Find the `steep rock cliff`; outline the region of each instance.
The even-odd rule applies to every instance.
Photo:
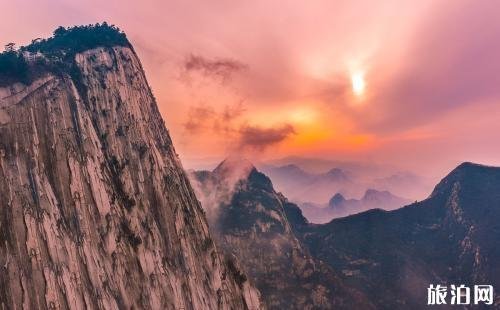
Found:
[[[72,74],[44,72],[28,86],[18,83],[0,89],[0,269],[0,305],[15,308],[49,309],[64,308],[80,309],[84,308],[225,309],[260,308],[258,292],[248,284],[234,260],[219,254],[210,236],[204,214],[184,173],[148,85],[139,60],[131,47],[116,47],[96,48],[77,53],[74,59]]]
[[[270,179],[255,169],[249,162],[235,158],[229,158],[212,171],[192,172],[193,183],[198,195],[207,211],[210,228],[220,247],[236,255],[250,278],[260,291],[267,307],[271,309],[371,309],[372,305],[361,293],[344,285],[337,273],[330,267],[311,256],[295,235],[290,222],[303,222],[306,227],[307,223],[297,206],[287,201],[283,195],[275,191]]]

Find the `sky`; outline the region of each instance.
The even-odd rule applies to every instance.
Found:
[[[16,42],[22,45],[34,38],[50,36],[55,27],[108,21],[125,31],[140,57],[166,123],[184,166],[190,168],[216,162],[229,155],[242,155],[257,162],[289,156],[373,162],[389,164],[430,176],[441,176],[462,161],[470,161],[500,166],[500,20],[497,13],[500,9],[500,2],[482,0],[392,1],[334,1],[330,0],[290,1],[255,0],[251,1],[217,0],[210,1],[118,0],[99,1],[49,0],[0,0],[2,4],[0,15],[0,43]]]

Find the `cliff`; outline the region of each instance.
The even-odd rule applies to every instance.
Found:
[[[43,309],[70,308],[75,309],[90,308],[113,309],[121,308],[186,309],[259,309],[259,293],[247,281],[232,258],[220,255],[211,238],[205,217],[178,159],[168,132],[160,115],[137,56],[130,46],[94,47],[77,53],[70,60],[71,74],[55,70],[38,71],[35,79],[28,85],[14,83],[0,89],[0,268],[0,303],[2,307]]]
[[[319,260],[314,259],[296,236],[292,226],[302,222],[307,227],[307,222],[296,205],[291,203],[281,194],[276,192],[269,178],[255,169],[249,162],[232,158],[224,161],[214,171],[194,172],[192,176],[194,185],[207,213],[212,233],[221,248],[237,256],[249,277],[261,292],[263,301],[269,309],[373,309],[372,305],[363,294],[346,286],[334,270]]]

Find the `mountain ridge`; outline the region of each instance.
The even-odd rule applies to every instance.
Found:
[[[325,224],[333,219],[343,217],[373,209],[393,210],[404,206],[410,203],[410,200],[394,195],[388,191],[381,191],[368,188],[360,199],[351,198],[347,199],[340,193],[336,193],[328,202],[328,204],[319,204],[305,203],[299,204],[304,215],[312,222],[320,224]]]
[[[302,216],[297,206],[287,200],[282,194],[275,191],[270,179],[252,166],[250,172],[243,178],[232,184],[219,179],[217,167],[213,172],[211,177],[207,177],[207,172],[193,172],[191,177],[204,208],[210,210],[209,224],[218,244],[229,253],[233,253],[238,257],[250,278],[260,291],[267,307],[271,309],[312,309],[317,308],[328,309],[332,308],[349,309],[354,307],[360,309],[372,309],[371,305],[362,294],[344,285],[334,270],[320,261],[313,258],[297,238],[291,222],[307,221]],[[211,199],[214,191],[221,193],[224,199],[216,200]],[[206,180],[219,180],[215,186]]]
[[[273,230],[274,220],[267,221],[262,217],[253,215],[247,208],[258,206],[256,210],[267,211],[264,202],[269,203],[259,188],[274,195],[288,225],[300,249],[300,253],[322,266],[334,274],[337,284],[362,293],[358,298],[369,301],[378,309],[421,309],[427,306],[427,289],[430,284],[453,285],[464,284],[471,287],[478,284],[500,285],[500,267],[497,263],[500,259],[500,225],[496,219],[500,218],[500,168],[468,163],[464,163],[456,167],[437,184],[432,194],[426,199],[389,211],[374,209],[332,220],[324,224],[312,224],[304,217],[302,210],[279,193],[270,190],[268,186],[254,186],[246,179],[238,185],[234,196],[222,204],[238,214],[245,212],[244,219],[233,216],[227,217],[231,225],[231,241],[224,246],[228,250],[238,252],[237,256],[252,257],[244,249],[253,248],[265,253],[267,265],[271,265],[273,254],[266,246],[273,243],[272,239],[266,239],[258,234],[258,227],[280,233],[284,231]],[[258,272],[260,264],[248,260],[243,262],[243,268],[249,268],[249,275],[261,290],[267,305],[274,305],[268,298],[280,292],[271,293]],[[274,277],[275,281],[287,281],[280,270],[290,270],[294,267],[279,267],[278,272]],[[263,244],[256,243],[249,246],[247,242],[255,232],[259,240],[265,240]],[[222,244],[228,236],[223,233],[218,239]],[[262,184],[272,184],[267,176]],[[497,308],[500,304],[500,300],[497,296],[495,302]],[[371,307],[366,304],[360,307]]]
[[[28,84],[16,82],[0,89],[0,195],[5,198],[0,201],[0,264],[4,267],[0,277],[0,303],[7,308],[33,308],[40,309],[97,307],[105,309],[132,308],[202,309],[260,308],[259,293],[245,278],[233,259],[220,253],[211,238],[203,211],[182,168],[137,56],[131,48],[120,46],[88,48],[64,59],[64,51],[53,57],[38,55],[44,63],[42,74]],[[51,70],[58,64],[65,66],[62,70]]]
[[[500,218],[500,168],[464,163],[451,172],[439,183],[431,196],[424,200],[393,211],[373,210],[337,219],[322,225],[300,225],[296,229],[313,256],[319,258],[335,268],[342,271],[343,279],[369,296],[378,307],[385,308],[403,307],[417,309],[423,308],[426,300],[426,288],[432,283],[472,285],[486,283],[499,286],[500,266],[496,263],[500,257],[499,245],[500,227],[496,219]]]

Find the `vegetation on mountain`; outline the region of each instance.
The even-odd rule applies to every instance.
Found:
[[[67,28],[60,26],[53,33],[52,37],[45,39],[34,39],[30,45],[23,46],[16,50],[13,43],[6,44],[4,53],[0,53],[0,86],[4,86],[17,82],[28,84],[33,80],[45,72],[62,73],[66,73],[75,77],[74,62],[74,58],[76,54],[87,50],[99,47],[110,48],[114,46],[121,46],[132,47],[125,34],[117,27],[104,22],[93,25],[76,26]]]
[[[18,81],[24,83],[28,82],[28,65],[22,54],[11,50],[7,50],[0,54],[0,85]]]
[[[67,56],[72,57],[77,53],[90,49],[98,47],[127,46],[131,46],[124,32],[114,25],[108,25],[105,21],[101,24],[78,26],[67,28],[60,26],[53,33],[53,37],[46,39],[41,39],[33,40],[31,44],[20,49],[22,51],[27,51],[33,53],[39,52],[48,57],[54,56],[58,57]]]

